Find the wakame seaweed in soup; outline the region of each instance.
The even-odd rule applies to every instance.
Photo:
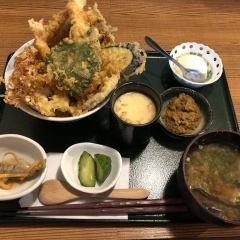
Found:
[[[192,188],[192,193],[199,202],[221,209],[221,211],[211,210],[214,214],[225,219],[232,220],[240,220],[240,149],[235,146],[226,143],[218,142],[212,142],[201,145],[194,146],[189,152],[186,160],[185,169],[185,174],[188,185]],[[212,195],[227,202],[223,202],[209,198],[198,190],[193,190],[195,188],[201,188]]]

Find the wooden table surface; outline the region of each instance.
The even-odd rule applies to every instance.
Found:
[[[223,62],[237,118],[238,124],[240,123],[240,36],[240,1],[236,0],[183,0],[179,1],[169,0],[165,1],[155,0],[140,0],[136,1],[124,0],[115,1],[113,0],[99,0],[98,3],[100,11],[106,19],[107,23],[119,29],[116,35],[116,42],[137,41],[147,50],[150,50],[144,41],[144,36],[149,35],[159,42],[164,49],[171,50],[174,46],[187,41],[193,41],[207,45],[214,49],[220,56]],[[206,239],[210,238],[223,237],[235,239],[240,235],[240,227],[230,228],[224,228],[207,224],[131,223],[94,224],[64,223],[38,223],[30,222],[28,223],[4,223],[0,225],[0,233],[1,239],[105,239],[151,239],[172,238],[177,239],[198,238]],[[29,29],[27,21],[32,18],[39,20],[43,17],[47,22],[53,14],[64,7],[67,1],[63,0],[54,1],[50,0],[37,0],[39,1],[25,0],[18,1],[12,0],[0,0],[0,38],[1,42],[0,67],[0,72],[3,73],[6,59],[9,53],[13,52],[24,43],[34,37]],[[87,5],[92,6],[95,1],[89,0]]]

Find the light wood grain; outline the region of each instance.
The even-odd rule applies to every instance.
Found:
[[[183,42],[194,41],[207,45],[214,49],[221,57],[223,62],[237,118],[238,123],[240,123],[240,36],[239,32],[240,26],[240,1],[236,0],[183,0],[179,1],[173,0],[162,1],[158,0],[140,0],[136,1],[122,0],[117,1],[111,0],[98,0],[99,8],[109,24],[119,29],[116,35],[116,42],[137,41],[147,50],[150,48],[144,43],[144,36],[148,35],[154,38],[165,50],[170,50],[176,45]],[[240,235],[240,227],[232,228],[223,228],[207,224],[163,224],[158,223],[152,224],[143,223],[113,224],[99,224],[60,223],[54,222],[37,224],[31,222],[23,224],[19,223],[14,223],[1,224],[0,233],[1,239],[123,239],[161,239],[165,238],[186,239],[206,239],[219,237],[223,237],[235,239]],[[59,10],[66,4],[66,0],[40,0],[36,1],[28,0],[23,0],[19,1],[13,0],[0,0],[0,37],[1,41],[0,70],[3,74],[6,58],[9,53],[13,52],[24,43],[33,37],[28,25],[27,21],[32,18],[39,20],[42,18],[49,20],[52,14]],[[95,1],[89,0],[88,5],[92,6]]]

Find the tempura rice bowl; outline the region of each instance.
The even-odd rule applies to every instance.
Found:
[[[107,104],[109,100],[109,97],[106,98],[106,99],[97,106],[91,110],[83,114],[78,116],[62,117],[51,117],[45,116],[39,113],[25,103],[23,102],[21,102],[19,108],[26,113],[34,117],[45,120],[49,121],[62,122],[68,122],[80,120],[86,117],[91,115],[99,110]],[[12,56],[7,64],[4,74],[5,84],[7,89],[7,86],[8,80],[12,73],[14,69],[14,58],[23,51],[25,47],[32,45],[34,39],[31,40],[21,46]]]

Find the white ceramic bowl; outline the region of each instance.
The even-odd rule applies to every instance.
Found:
[[[197,54],[200,56],[206,61],[208,70],[208,74],[212,72],[212,74],[211,78],[210,78],[203,83],[198,83],[190,81],[186,79],[182,76],[177,73],[176,72],[174,68],[174,64],[171,60],[169,63],[170,67],[177,81],[181,83],[182,85],[193,88],[197,88],[214,83],[215,82],[221,77],[223,70],[223,66],[222,61],[218,54],[212,49],[207,46],[193,42],[186,42],[188,43],[183,43],[175,47],[170,53],[171,56],[175,59],[176,59],[180,56],[189,53],[193,54]]]
[[[49,117],[42,115],[29,106],[23,102],[22,101],[19,107],[20,109],[34,117],[41,119],[50,121],[63,122],[67,122],[79,120],[91,115],[99,110],[106,105],[109,100],[109,97],[102,102],[94,108],[86,113],[83,114],[78,116],[64,117]],[[32,44],[34,40],[30,40],[19,48],[13,55],[9,61],[6,67],[6,69],[4,75],[4,79],[6,87],[7,89],[7,86],[8,80],[12,73],[14,69],[14,61],[15,57],[21,53],[24,49],[26,47],[32,45]]]
[[[30,164],[34,162],[35,160],[40,159],[47,159],[46,153],[42,147],[36,142],[31,139],[24,136],[13,134],[5,134],[0,136],[0,158],[2,159],[3,155],[8,151],[12,151],[17,154],[19,158],[24,160]],[[20,198],[25,195],[35,190],[43,181],[46,175],[47,171],[47,164],[44,170],[37,173],[29,179],[18,185],[9,190],[5,190],[0,187],[0,201],[10,200]]]
[[[64,153],[62,157],[61,164],[61,169],[64,176],[67,182],[74,188],[80,191],[92,194],[96,194],[101,193],[113,188],[120,176],[122,168],[122,159],[120,153],[116,150],[112,148],[105,146],[97,144],[91,143],[85,142],[87,143],[80,143],[70,146]],[[100,185],[98,185],[97,182],[95,187],[86,187],[82,186],[78,178],[78,162],[81,155],[84,151],[86,151],[93,156],[93,155],[97,153],[106,155],[110,157],[112,161],[112,167],[111,171],[109,175],[104,182]]]

